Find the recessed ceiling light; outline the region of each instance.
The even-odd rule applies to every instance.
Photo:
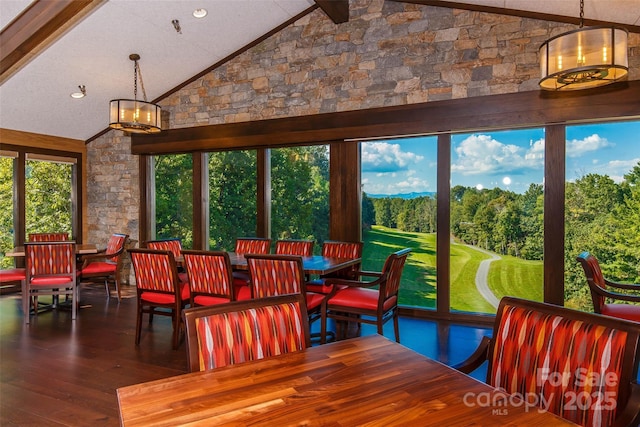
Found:
[[[84,85],[78,85],[79,91],[71,93],[70,96],[75,99],[80,99],[86,96],[86,89]]]
[[[194,9],[193,16],[197,18],[202,18],[206,16],[208,12],[207,11],[207,10],[203,8],[199,8],[195,10]]]

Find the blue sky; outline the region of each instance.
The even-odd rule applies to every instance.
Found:
[[[542,184],[544,173],[544,128],[452,135],[452,165],[451,184],[482,188],[500,188],[522,193],[533,183]],[[371,141],[362,144],[362,176],[363,190],[369,194],[385,194],[390,195],[414,192],[436,192],[437,137],[418,137],[404,139]],[[617,182],[621,181],[624,175],[640,162],[640,121],[604,124],[567,126],[567,153],[566,176],[568,182],[590,173],[607,175]]]

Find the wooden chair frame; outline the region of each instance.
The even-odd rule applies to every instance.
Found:
[[[260,298],[256,293],[260,284],[255,277],[255,273],[251,267],[251,260],[267,260],[293,262],[297,271],[296,273],[300,280],[300,287],[299,292],[304,298],[310,324],[321,318],[322,303],[311,310],[306,304],[309,300],[305,287],[306,280],[303,265],[302,257],[297,255],[262,254],[247,254],[245,257],[248,263],[250,278],[251,295],[253,299]],[[308,294],[314,296],[323,294],[310,293]],[[278,296],[276,295],[267,295],[267,297]],[[327,297],[323,295],[323,300]]]
[[[183,316],[186,333],[186,341],[188,365],[190,372],[195,372],[200,371],[199,348],[196,324],[196,319],[199,318],[217,314],[244,311],[262,307],[292,303],[298,303],[300,307],[305,346],[307,348],[311,346],[308,320],[305,301],[301,294],[286,295],[252,300],[236,301],[224,304],[209,306],[188,308],[183,311]]]
[[[628,426],[638,426],[640,421],[640,387],[637,382],[638,368],[640,361],[640,323],[597,314],[574,310],[550,304],[537,302],[511,297],[503,297],[498,307],[493,330],[493,337],[497,337],[506,306],[518,307],[548,315],[556,316],[590,325],[597,325],[626,332],[627,337],[623,356],[623,363],[617,403],[619,410],[613,426],[617,427]],[[452,367],[469,374],[488,360],[486,382],[491,384],[492,365],[498,351],[492,338],[484,337],[475,352],[464,361]]]
[[[327,279],[327,284],[331,285],[333,289],[323,302],[321,332],[321,343],[326,342],[327,326],[327,319],[332,318],[338,322],[346,323],[351,322],[372,324],[376,325],[378,334],[383,335],[383,325],[392,318],[394,322],[394,330],[396,341],[400,342],[397,301],[390,308],[384,309],[385,302],[394,297],[397,299],[402,270],[398,272],[398,277],[393,279],[398,280],[398,285],[394,293],[384,298],[387,293],[387,285],[393,264],[400,258],[405,258],[402,262],[402,269],[411,250],[410,248],[406,248],[387,256],[382,272],[358,271],[357,275],[361,277],[374,277],[374,281],[360,281],[335,278]],[[331,300],[344,286],[349,287],[372,288],[378,286],[379,296],[376,311],[354,307],[332,304]]]
[[[617,290],[640,292],[640,284],[631,284],[621,283],[609,280],[603,276],[601,271],[595,272],[591,264],[595,264],[600,271],[598,259],[587,251],[580,254],[576,259],[582,265],[587,281],[591,295],[595,313],[603,313],[603,309],[606,304],[606,299],[640,303],[640,295],[636,295],[620,292]],[[637,308],[640,317],[640,305]]]
[[[123,255],[129,243],[129,234],[114,233],[112,237],[116,236],[123,239],[120,248],[115,252],[111,253],[107,253],[108,248],[103,249],[95,254],[89,254],[81,256],[82,265],[80,269],[81,280],[97,281],[99,279],[104,282],[107,297],[110,298],[109,282],[113,280],[116,290],[119,303],[121,299],[120,276],[120,272],[122,268]],[[113,273],[87,273],[83,271],[93,262],[107,262],[115,264],[115,268]]]
[[[190,289],[190,306],[193,307],[198,305],[195,301],[196,296],[210,296],[229,299],[229,301],[234,301],[235,297],[234,283],[232,271],[233,271],[229,256],[227,252],[223,251],[186,250],[182,250],[182,254],[184,258],[184,266],[189,279],[188,281]],[[193,280],[193,273],[189,267],[189,257],[222,257],[225,259],[227,282],[229,285],[229,294],[214,293],[204,292],[195,288],[196,280]]]
[[[30,323],[30,307],[33,302],[34,306],[34,311],[37,316],[38,312],[38,296],[50,295],[54,297],[54,304],[57,296],[72,294],[71,309],[73,321],[77,316],[79,294],[75,251],[76,241],[66,241],[47,241],[27,242],[24,244],[25,250],[25,260],[26,266],[25,275],[25,279],[22,283],[22,301],[25,324]],[[69,264],[66,272],[55,272],[49,271],[32,274],[39,268],[31,266],[30,252],[32,247],[41,247],[44,246],[67,246]],[[51,284],[42,283],[37,285],[32,284],[33,279],[51,279]],[[62,277],[71,277],[69,282],[63,283],[56,281]],[[44,270],[50,270],[49,267]]]
[[[182,323],[181,310],[185,307],[186,302],[182,300],[180,282],[178,274],[176,262],[172,252],[168,250],[156,250],[144,248],[137,248],[133,249],[129,249],[136,278],[137,300],[136,333],[135,344],[139,346],[141,335],[143,313],[149,314],[149,324],[152,324],[154,314],[169,316],[172,318],[173,330],[172,344],[174,349],[177,349],[180,343],[180,332]],[[139,272],[137,271],[135,259],[135,254],[152,254],[166,258],[171,276],[173,290],[166,292],[159,290],[154,290],[144,289],[140,287],[138,282]],[[174,302],[167,304],[151,302],[142,300],[141,296],[143,292],[151,292],[170,295],[174,296]],[[155,310],[158,308],[163,308],[170,311]]]

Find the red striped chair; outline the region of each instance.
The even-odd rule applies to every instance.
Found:
[[[53,232],[51,233],[30,233],[28,236],[29,242],[42,242],[55,241],[53,242],[60,241],[69,241],[69,236],[67,232]]]
[[[322,256],[327,257],[353,259],[362,257],[363,242],[324,241],[322,248]],[[307,290],[319,293],[328,294],[332,291],[332,287],[327,285],[326,279],[333,278],[338,278],[350,280],[358,280],[357,272],[360,270],[362,264],[358,263],[348,268],[326,275],[322,276],[318,279],[312,280],[307,283]]]
[[[171,251],[174,257],[174,260],[179,260],[182,256],[182,252],[181,239],[177,238],[171,238],[165,239],[147,241],[144,246],[150,249],[156,250]],[[182,288],[186,288],[188,285],[188,276],[185,269],[181,264],[182,263],[176,261],[177,265],[178,275]]]
[[[388,256],[381,272],[358,271],[358,276],[376,278],[371,281],[361,281],[341,279],[327,279],[327,284],[333,288],[323,304],[321,330],[322,342],[325,343],[327,318],[332,318],[340,323],[349,322],[376,324],[378,334],[383,335],[383,326],[391,317],[394,322],[394,330],[396,341],[400,343],[398,316],[398,295],[402,273],[410,248],[406,248]],[[337,330],[337,338],[344,338]]]
[[[234,295],[232,269],[228,253],[221,251],[209,251],[183,250],[184,263],[188,276],[188,281],[190,289],[191,306],[201,306],[227,303],[234,300]]]
[[[182,249],[181,243],[181,239],[177,238],[170,238],[168,239],[153,240],[145,242],[145,246],[150,249],[157,250],[165,250],[171,251],[175,259],[180,258]]]
[[[249,254],[245,256],[249,270],[251,295],[253,299],[263,298],[291,294],[302,294],[306,303],[306,309],[309,316],[309,324],[321,318],[321,312],[322,304],[326,296],[322,294],[305,291],[305,277],[303,268],[302,257],[293,255],[283,255],[269,254],[261,255]]]
[[[130,254],[135,274],[137,293],[137,314],[135,342],[138,346],[140,342],[143,313],[149,314],[149,322],[151,325],[154,314],[171,316],[173,325],[173,337],[172,341],[174,350],[178,347],[181,327],[181,311],[190,299],[188,286],[181,286],[174,257],[171,251],[154,250],[146,249],[129,249]],[[163,308],[169,311],[157,310],[159,308]]]
[[[296,294],[255,300],[239,301],[212,306],[188,308],[183,313],[186,330],[187,353],[190,372],[202,371],[302,350],[310,347],[309,330],[304,300],[301,294]]]
[[[75,242],[71,241],[61,242],[28,242],[24,244],[25,252],[26,272],[22,295],[23,308],[25,323],[30,323],[30,304],[35,301],[34,313],[38,314],[37,300],[39,296],[50,295],[54,297],[61,295],[72,295],[72,320],[76,319],[78,303],[78,293],[75,248]]]
[[[275,248],[275,253],[285,255],[297,255],[305,257],[313,256],[314,240],[277,240]]]
[[[505,297],[501,300],[496,316],[492,339],[484,338],[478,350],[468,359],[455,367],[467,374],[488,360],[487,383],[582,426],[637,426],[640,419],[640,388],[637,383],[638,367],[640,360],[640,323],[568,309],[563,307],[509,297]]]
[[[271,239],[267,238],[245,238],[237,238],[235,245],[235,253],[244,255],[245,254],[268,254],[270,251]],[[250,282],[249,273],[246,271],[233,271],[234,284],[236,296],[236,300],[243,300],[251,298],[249,286]]]
[[[583,252],[577,258],[583,268],[591,294],[594,310],[597,313],[629,320],[640,322],[640,305],[636,305],[640,302],[640,284],[631,284],[615,282],[604,277],[597,258],[588,252]],[[621,303],[607,302],[607,298],[611,301],[624,301],[628,303]],[[637,294],[633,294],[634,290]]]
[[[104,283],[107,297],[110,297],[109,282],[113,282],[117,293],[118,301],[120,301],[121,297],[120,280],[119,273],[126,243],[129,236],[125,234],[113,234],[109,239],[105,250],[96,254],[85,255],[81,257],[83,263],[80,269],[80,273],[81,281],[89,280],[90,281],[95,281],[99,280]]]

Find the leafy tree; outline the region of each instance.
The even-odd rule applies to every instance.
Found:
[[[271,163],[272,167],[271,182],[272,220],[272,233],[274,239],[314,239],[322,242],[328,238],[328,152],[326,146],[307,146],[309,147],[284,148],[271,151]]]
[[[177,155],[164,155],[155,157],[155,164],[156,238],[181,238],[183,247],[188,248],[192,247],[193,241],[193,202],[192,193],[193,183],[192,172],[193,166],[191,154],[181,154]]]
[[[375,210],[373,202],[367,195],[365,192],[362,192],[362,225],[364,229],[370,229],[372,225],[376,224],[375,219]]]
[[[13,203],[13,159],[8,157],[0,157],[0,206],[4,207],[0,211],[0,252],[4,253],[14,247]],[[0,268],[9,268],[13,267],[13,261],[11,258],[2,256],[0,264]]]
[[[72,166],[68,164],[32,160],[25,163],[26,192],[25,196],[26,212],[26,234],[40,232],[67,232],[71,234],[72,213],[71,198],[71,182]]]
[[[209,244],[212,249],[234,250],[236,237],[254,236],[256,232],[256,217],[257,213],[256,200],[256,151],[232,151],[209,153],[209,222],[210,226],[209,239]]]

